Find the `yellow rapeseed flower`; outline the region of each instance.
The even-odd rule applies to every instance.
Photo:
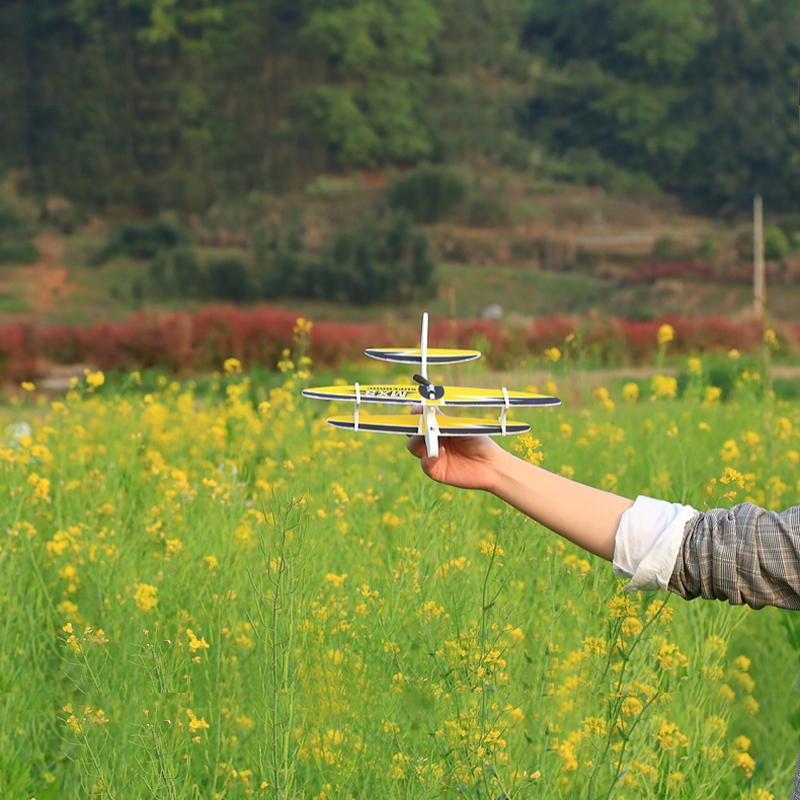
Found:
[[[631,636],[638,635],[643,629],[643,623],[636,617],[628,617],[623,622],[621,628],[622,633],[627,636]]]
[[[240,374],[242,371],[242,365],[240,361],[236,358],[231,357],[224,361],[224,370],[227,375]]]
[[[608,391],[605,387],[598,387],[595,391],[595,395],[603,406],[610,411],[614,410],[615,405]]]
[[[313,326],[313,322],[302,317],[298,317],[292,332],[297,336],[310,333]]]
[[[556,363],[560,360],[562,355],[560,350],[555,347],[551,347],[546,350],[545,353],[546,356],[551,362]]]
[[[733,760],[735,766],[743,770],[746,778],[752,777],[756,765],[754,759],[747,752],[735,752]]]
[[[708,386],[705,390],[703,404],[706,408],[717,404],[720,402],[722,392],[720,387],[714,386]]]
[[[734,483],[740,488],[744,488],[745,484],[744,476],[737,470],[736,470],[731,467],[726,467],[723,474],[720,478],[720,483],[727,485],[727,484]],[[741,658],[746,660],[746,657],[742,656]]]
[[[486,556],[501,556],[505,555],[503,548],[491,541],[483,540],[479,543],[479,547],[482,554]]]
[[[186,712],[189,719],[189,727],[191,732],[195,734],[198,730],[207,729],[210,727],[204,718],[205,717],[198,718],[192,710],[187,708]]]
[[[746,444],[750,446],[754,446],[760,442],[760,436],[756,432],[752,431],[746,431],[742,436],[742,441]]]
[[[651,391],[656,398],[675,398],[677,394],[677,380],[672,376],[667,376],[659,374],[654,376],[651,381]]]
[[[641,701],[635,697],[628,697],[621,703],[621,710],[624,715],[629,716],[640,714],[644,707]]]
[[[630,382],[623,387],[622,392],[623,399],[630,401],[636,401],[640,394],[638,383]]]
[[[742,702],[745,709],[749,714],[754,715],[758,712],[760,707],[759,704],[752,695],[747,695]]]
[[[97,388],[105,383],[105,377],[103,371],[92,372],[86,369],[86,381],[89,386],[93,388]]]
[[[732,461],[740,458],[741,453],[736,443],[733,439],[728,439],[723,445],[720,452],[720,455],[723,461]]]
[[[138,608],[143,611],[147,612],[153,609],[157,605],[158,601],[157,595],[158,591],[157,587],[146,583],[137,583],[135,591],[134,600]]]
[[[673,340],[674,336],[674,328],[670,325],[665,323],[660,326],[657,333],[657,340],[660,345],[664,345]]]
[[[191,652],[195,652],[200,649],[207,649],[211,646],[206,642],[205,637],[197,638],[192,629],[187,628],[186,633],[189,640],[189,648]]]

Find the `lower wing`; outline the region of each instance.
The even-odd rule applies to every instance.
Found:
[[[339,428],[369,432],[415,435],[424,435],[421,415],[374,415],[360,414],[357,422],[353,415],[333,417],[327,419],[328,424]],[[460,417],[448,417],[437,415],[436,420],[441,437],[484,435],[503,435],[503,426],[497,421]],[[523,433],[530,430],[530,424],[519,422],[507,421],[505,425],[505,434]]]

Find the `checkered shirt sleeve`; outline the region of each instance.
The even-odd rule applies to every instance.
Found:
[[[746,502],[729,509],[715,509],[695,517],[687,523],[679,552],[668,586],[669,590],[689,599],[701,596],[707,599],[727,600],[734,605],[745,604],[755,609],[770,605],[793,610],[800,610],[800,505],[777,514]],[[790,800],[800,800],[800,761],[799,756]]]
[[[750,503],[745,503],[729,509],[715,509],[698,515],[688,522],[668,586],[669,590],[689,599],[701,596],[707,599],[727,600],[732,605],[745,604],[755,609],[770,605],[788,609],[800,610],[800,505],[779,513],[766,510]]]

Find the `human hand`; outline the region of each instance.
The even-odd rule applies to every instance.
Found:
[[[424,436],[416,435],[409,438],[407,445],[408,451],[420,459],[423,471],[433,480],[459,488],[494,491],[497,475],[497,466],[505,451],[487,435],[456,437],[439,437],[439,454],[437,458],[428,457]],[[420,413],[422,406],[413,406],[411,413]]]

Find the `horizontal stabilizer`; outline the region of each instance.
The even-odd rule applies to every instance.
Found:
[[[379,360],[409,364],[422,364],[422,348],[371,348],[365,350],[366,355]],[[476,350],[427,348],[427,365],[443,365],[460,363],[474,360],[480,358],[481,352]]]

